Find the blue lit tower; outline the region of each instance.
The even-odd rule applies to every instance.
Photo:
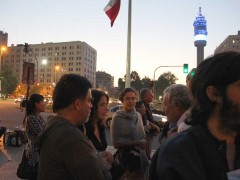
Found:
[[[197,48],[197,66],[204,58],[204,46],[206,46],[207,40],[206,42],[207,34],[207,27],[205,18],[201,13],[201,7],[199,7],[199,14],[196,18],[196,19],[193,24],[194,28],[194,44]]]

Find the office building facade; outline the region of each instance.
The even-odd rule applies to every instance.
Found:
[[[28,45],[28,54],[23,51],[25,45],[10,46],[4,55],[2,61],[2,65],[8,64],[12,66],[15,74],[19,78],[19,82],[22,82],[23,66],[23,62],[29,62],[35,64],[35,71],[34,75],[35,83],[43,85],[46,90],[50,90],[56,83],[62,75],[70,73],[77,74],[84,76],[90,80],[94,87],[96,83],[96,69],[97,55],[97,51],[85,42],[77,41],[70,42],[46,43]]]
[[[8,33],[4,33],[3,31],[0,31],[0,48],[3,47],[7,47],[8,39]]]
[[[236,51],[240,52],[240,32],[239,30],[237,35],[230,35],[215,49],[214,54],[215,54],[228,51]]]
[[[102,90],[110,92],[112,89],[114,85],[114,77],[107,73],[103,71],[97,71],[96,74],[96,88],[98,88]]]

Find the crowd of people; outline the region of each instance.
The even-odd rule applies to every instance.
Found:
[[[151,89],[145,88],[141,90],[139,95],[133,88],[125,88],[121,93],[118,99],[122,102],[123,108],[114,114],[110,126],[110,133],[112,144],[117,150],[115,154],[107,151],[107,143],[105,131],[105,122],[108,114],[109,96],[103,91],[92,89],[92,85],[87,78],[78,75],[70,74],[64,74],[56,85],[53,94],[53,106],[54,116],[49,116],[45,123],[40,114],[45,108],[43,95],[32,94],[27,102],[25,122],[28,143],[25,149],[29,164],[32,169],[29,179],[49,180],[56,179],[118,179],[123,180],[127,179],[192,180],[225,180],[230,179],[234,176],[240,179],[240,56],[239,52],[224,52],[207,58],[187,75],[187,85],[173,84],[166,88],[163,93],[163,113],[168,118],[163,128],[158,127],[154,122],[150,104],[153,100],[153,93]],[[159,147],[151,157],[152,140],[159,135]]]

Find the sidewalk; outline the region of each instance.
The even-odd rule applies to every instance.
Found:
[[[20,179],[16,176],[16,170],[21,159],[22,154],[24,146],[23,144],[21,147],[15,147],[11,146],[3,145],[3,140],[1,137],[0,142],[0,175],[1,179],[6,180],[16,180]]]

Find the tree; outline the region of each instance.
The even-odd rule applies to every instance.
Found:
[[[141,81],[142,81],[142,88],[150,88],[150,83],[151,79],[150,78],[145,76]]]
[[[7,64],[5,65],[3,65],[1,69],[1,73],[0,74],[2,82],[2,94],[12,94],[16,88],[17,86],[18,78],[17,76],[13,74],[13,67]]]
[[[26,94],[27,88],[25,84],[19,83],[18,82],[16,89],[15,88],[14,94],[16,97],[25,96]]]
[[[130,75],[131,81],[131,82],[134,81],[140,80],[140,76],[139,75],[136,71],[132,71]]]
[[[158,79],[155,83],[154,95],[154,99],[158,99],[159,96],[163,96],[163,91],[169,86],[176,83],[176,79],[177,81],[178,79],[175,75],[170,72],[166,72],[168,73],[163,73]]]
[[[140,76],[139,75],[136,71],[132,71],[130,75],[131,79],[131,88],[132,86],[135,90],[140,91],[140,90],[142,87],[142,81],[140,80]]]
[[[118,87],[120,91],[124,89],[125,87],[125,80],[124,82],[122,78],[119,78],[118,81]]]
[[[172,84],[176,84],[176,82],[178,79],[176,76],[169,71],[167,72],[162,74],[161,76],[162,76],[170,82],[170,86]]]

